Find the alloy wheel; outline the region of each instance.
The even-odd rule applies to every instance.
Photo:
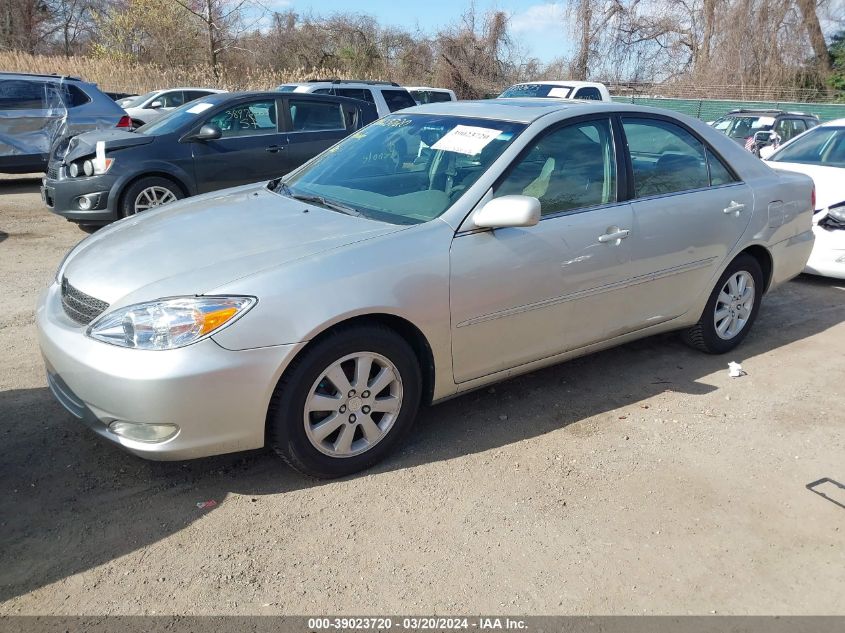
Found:
[[[752,313],[755,299],[755,290],[754,277],[747,271],[738,271],[729,277],[722,288],[716,301],[714,316],[714,324],[717,335],[724,340],[732,339],[743,330]]]
[[[368,451],[386,436],[394,424],[401,410],[403,394],[402,380],[398,368],[387,358],[374,352],[359,352],[342,357],[323,371],[309,390],[304,409],[304,422],[306,435],[311,444],[322,453],[337,458],[351,457]]]
[[[165,187],[159,186],[151,186],[142,190],[135,199],[133,206],[133,213],[137,213],[169,203],[178,200],[173,191]]]

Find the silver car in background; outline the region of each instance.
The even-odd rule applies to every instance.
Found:
[[[0,72],[0,173],[25,173],[46,171],[51,146],[58,140],[92,130],[120,127],[129,128],[131,123],[122,108],[92,84],[75,77]]]
[[[345,139],[282,179],[203,195],[120,221],[83,241],[69,253],[40,299],[36,319],[50,387],[62,405],[102,436],[143,457],[170,460],[270,446],[295,468],[318,477],[340,476],[366,468],[390,452],[410,428],[420,406],[573,357],[665,331],[679,330],[690,344],[710,354],[730,351],[749,333],[765,292],[800,273],[812,248],[812,182],[806,176],[775,171],[702,122],[673,113],[629,105],[514,99],[430,104],[387,116]]]

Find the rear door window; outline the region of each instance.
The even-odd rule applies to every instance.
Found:
[[[0,80],[0,110],[12,110],[43,109],[47,108],[46,87],[46,82],[18,80]]]
[[[292,99],[288,102],[291,124],[291,131],[296,132],[313,131],[344,130],[346,126],[343,110],[339,103],[307,100]]]
[[[382,90],[382,94],[390,111],[392,112],[417,105],[416,103],[411,95],[405,90]]]
[[[666,121],[623,117],[622,121],[632,164],[636,197],[655,196],[708,187],[710,183],[709,172],[703,144],[682,127]]]
[[[185,103],[207,96],[214,93],[206,91],[191,90],[193,91],[185,91],[184,93]]]
[[[366,89],[339,89],[334,92],[339,96],[365,101],[369,103],[374,103],[374,100],[370,90]]]

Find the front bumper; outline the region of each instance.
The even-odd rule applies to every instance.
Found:
[[[841,279],[845,279],[845,230],[839,229],[828,229],[815,225],[813,229],[815,244],[804,271],[807,273]]]
[[[106,439],[141,457],[157,460],[180,460],[258,448],[264,445],[266,415],[271,396],[281,374],[301,345],[286,345],[239,351],[225,350],[210,338],[180,349],[164,351],[131,350],[99,342],[84,336],[85,327],[71,320],[62,310],[59,285],[54,283],[41,294],[36,313],[38,336],[48,375],[48,384],[59,402],[78,419]],[[107,427],[114,420],[159,424],[175,424],[180,428],[174,437],[159,443],[139,442],[115,435]]]
[[[41,190],[42,200],[51,212],[78,223],[102,224],[118,220],[115,197],[110,194],[119,177],[108,173],[87,177],[79,177],[73,178],[64,176],[64,169],[54,162],[49,165],[47,177],[43,180]],[[79,207],[80,196],[87,196],[95,201],[91,208],[84,210]]]

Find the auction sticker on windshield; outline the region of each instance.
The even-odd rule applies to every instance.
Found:
[[[200,103],[193,106],[187,110],[188,113],[199,114],[212,107],[213,104],[207,103]]]
[[[475,155],[481,152],[484,147],[501,134],[501,130],[472,126],[458,125],[432,145],[432,149],[437,150],[454,152],[469,155]]]

